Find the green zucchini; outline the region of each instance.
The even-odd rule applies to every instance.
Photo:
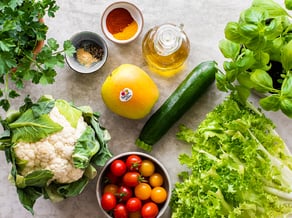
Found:
[[[218,70],[216,61],[207,61],[201,63],[192,70],[176,89],[157,110],[150,117],[146,122],[142,129],[138,138],[135,143],[138,147],[147,151],[151,151],[153,145],[163,137],[163,136],[177,120],[179,120],[183,115],[195,102],[207,89],[215,80],[215,74]]]

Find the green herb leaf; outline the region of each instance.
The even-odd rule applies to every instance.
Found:
[[[292,118],[292,98],[281,98],[280,101],[280,107],[282,112],[289,117]]]
[[[221,40],[219,43],[219,48],[222,53],[223,54],[225,58],[229,58],[233,59],[238,56],[238,55],[240,51],[240,45],[237,43],[235,43],[229,40]]]
[[[282,16],[287,16],[288,14],[279,4],[272,0],[253,0],[252,4],[252,8],[253,7],[257,8],[263,11],[267,11],[269,16],[269,17]]]
[[[264,98],[260,99],[259,103],[261,107],[265,110],[270,111],[278,111],[280,108],[280,96],[277,94],[274,94],[270,95]]]
[[[292,10],[292,0],[287,0],[283,1],[285,2],[285,7],[290,10]]]
[[[290,41],[286,44],[283,46],[281,56],[281,62],[284,69],[287,70],[287,71],[292,69],[292,40]]]
[[[73,45],[70,40],[66,40],[63,45],[65,54],[69,56],[69,57],[73,56],[73,55],[76,51],[75,47]]]
[[[253,73],[252,71],[250,78],[253,83],[254,83],[254,87],[257,91],[262,92],[268,92],[272,90],[273,88],[273,82],[271,76],[265,71],[260,69],[256,69]]]

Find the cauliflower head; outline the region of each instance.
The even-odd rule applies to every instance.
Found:
[[[108,148],[108,143],[110,136],[107,130],[99,122],[99,114],[92,111],[91,107],[87,106],[78,107],[62,99],[55,99],[51,96],[45,96],[41,97],[35,104],[29,97],[25,99],[25,104],[18,109],[20,110],[10,114],[1,123],[3,127],[4,131],[0,137],[0,151],[4,150],[7,162],[12,164],[9,180],[16,186],[17,192],[19,199],[23,206],[33,214],[33,207],[37,199],[42,196],[54,202],[78,195],[82,192],[90,180],[96,176],[97,172],[94,166],[103,166],[112,155]]]
[[[63,127],[62,130],[47,137],[37,142],[19,142],[15,145],[14,150],[17,158],[27,163],[21,171],[21,175],[25,176],[34,171],[44,169],[50,170],[54,175],[52,179],[59,183],[68,183],[73,182],[81,178],[84,172],[84,169],[76,168],[73,162],[72,156],[75,146],[75,144],[85,130],[87,125],[82,116],[78,119],[77,128],[72,127],[65,117],[61,114],[55,105],[49,114],[49,117],[55,122],[59,124]]]

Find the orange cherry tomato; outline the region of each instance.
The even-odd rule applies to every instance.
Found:
[[[150,185],[146,183],[141,183],[137,185],[134,190],[135,196],[139,198],[141,200],[146,200],[150,198],[151,194],[151,190],[152,190]]]
[[[156,187],[152,189],[151,194],[151,200],[154,202],[160,204],[158,203],[162,203],[166,200],[167,196],[167,191],[162,187]]]
[[[151,175],[149,179],[149,182],[152,187],[155,187],[162,186],[164,180],[162,175],[159,173],[155,173]]]

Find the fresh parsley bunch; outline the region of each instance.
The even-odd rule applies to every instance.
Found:
[[[240,19],[236,22],[228,22],[225,28],[225,39],[219,42],[219,47],[224,57],[228,59],[223,65],[225,72],[218,72],[216,76],[217,86],[221,91],[227,91],[238,92],[243,102],[249,97],[252,89],[264,94],[259,101],[262,108],[269,111],[276,111],[280,110],[289,117],[292,118],[292,39],[292,27],[291,18],[286,9],[292,8],[292,0],[285,0],[285,8],[272,0],[254,0],[251,6],[240,14]]]
[[[2,84],[0,91],[0,105],[6,112],[10,107],[10,100],[20,96],[19,90],[24,88],[24,81],[30,81],[36,84],[52,84],[56,75],[55,66],[62,67],[64,64],[64,53],[71,55],[74,53],[75,49],[69,40],[65,41],[62,50],[56,40],[52,38],[46,40],[46,36],[48,28],[41,20],[46,14],[50,17],[54,17],[56,12],[59,8],[56,4],[56,0],[44,0],[40,1],[32,0],[2,0],[0,3],[0,81]],[[37,55],[34,50],[38,43],[45,40],[47,42]]]

